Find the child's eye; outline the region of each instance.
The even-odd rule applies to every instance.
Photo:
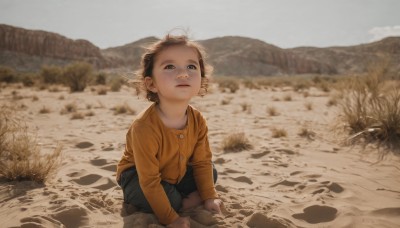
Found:
[[[175,69],[175,66],[170,64],[168,65],[167,65],[163,68],[166,69]]]
[[[196,70],[198,68],[194,65],[188,65],[187,68],[192,70]]]

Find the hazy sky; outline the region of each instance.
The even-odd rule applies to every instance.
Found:
[[[400,36],[400,0],[196,0],[56,0],[0,0],[0,23],[31,29],[44,30],[58,33],[72,39],[87,39],[101,48],[120,46],[148,36],[154,36],[161,37],[172,29],[177,27],[189,29],[192,38],[198,40],[231,35],[236,35],[256,38],[283,48],[303,46],[315,46],[319,47],[352,45],[374,41],[387,36]]]

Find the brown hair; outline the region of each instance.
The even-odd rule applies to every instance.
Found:
[[[201,89],[202,93],[199,92],[200,97],[206,94],[208,86],[208,75],[211,71],[211,67],[205,62],[205,55],[204,48],[199,44],[193,41],[189,40],[187,36],[183,35],[176,36],[168,34],[162,39],[154,43],[147,48],[146,47],[146,52],[142,55],[141,62],[141,66],[136,74],[141,83],[142,88],[146,91],[146,98],[150,101],[157,102],[159,101],[157,93],[152,92],[147,89],[144,82],[146,77],[153,77],[153,68],[155,59],[159,53],[169,47],[181,45],[186,46],[192,48],[197,52],[200,66],[201,76]]]

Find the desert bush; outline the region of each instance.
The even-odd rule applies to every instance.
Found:
[[[245,150],[252,149],[253,147],[249,140],[248,139],[243,132],[239,132],[241,133],[234,133],[229,135],[223,139],[222,144],[222,149],[226,152],[239,152]]]
[[[77,107],[76,103],[72,102],[74,103],[69,103],[64,106],[64,108],[60,111],[60,115],[61,114],[64,115],[62,114],[72,113],[76,112],[78,108]]]
[[[83,119],[84,119],[84,116],[86,116],[82,113],[78,112],[74,112],[73,114],[72,112],[72,115],[70,119],[72,120]]]
[[[314,140],[314,139],[316,135],[316,133],[315,132],[311,130],[306,127],[302,127],[299,131],[298,135],[302,137],[306,138],[310,140]]]
[[[55,66],[42,66],[40,73],[40,76],[43,83],[48,84],[62,84],[63,82],[63,70],[61,67]]]
[[[114,115],[123,114],[128,114],[132,115],[136,114],[136,111],[129,106],[129,105],[125,103],[126,104],[120,105],[118,105],[112,108],[113,109],[110,109],[114,111]]]
[[[245,88],[252,89],[261,89],[260,85],[256,82],[259,80],[249,79],[244,79],[242,83]]]
[[[239,105],[242,107],[242,111],[244,112],[247,111],[248,113],[252,113],[251,112],[252,105],[246,102],[242,103]]]
[[[90,64],[83,62],[76,62],[66,67],[63,74],[64,79],[66,83],[70,88],[71,93],[72,92],[83,92],[87,85],[90,80],[92,70],[92,66]]]
[[[226,92],[224,91],[229,90],[230,93],[234,93],[240,88],[239,84],[238,79],[225,78],[221,78],[217,80],[216,80],[218,84],[219,88],[221,91],[222,92]]]
[[[39,110],[40,115],[41,114],[46,114],[51,112],[52,111],[48,108],[44,106]]]
[[[32,73],[22,73],[17,77],[19,77],[18,81],[22,82],[25,87],[30,87],[34,86],[36,82],[38,77],[36,77],[38,76]]]
[[[56,171],[60,164],[61,147],[57,146],[55,150],[51,153],[42,153],[35,137],[29,134],[27,128],[21,120],[17,118],[14,110],[8,107],[3,106],[0,110],[0,176],[10,181],[15,181],[30,180],[42,183],[46,181]]]
[[[121,88],[123,83],[124,83],[123,79],[119,78],[117,78],[113,79],[110,83],[111,84],[110,87],[112,92],[116,92],[120,91]]]
[[[378,68],[364,76],[354,78],[351,84],[343,91],[345,97],[339,102],[342,120],[345,124],[351,135],[350,142],[356,142],[363,137],[365,143],[377,142],[379,146],[383,145],[388,149],[392,149],[398,151],[400,148],[400,88],[396,86],[396,83],[386,81],[384,77],[385,68],[380,70]],[[382,156],[386,153],[381,153]]]
[[[100,95],[106,95],[108,90],[109,89],[105,86],[100,86],[102,87],[99,87],[95,90],[97,90],[97,94]]]
[[[267,113],[271,116],[278,116],[279,114],[279,113],[276,108],[271,106],[272,107],[267,107]]]
[[[105,73],[99,72],[101,73],[97,73],[95,76],[95,77],[94,81],[96,85],[106,85],[107,79],[107,75]]]
[[[304,104],[306,109],[308,110],[312,110],[313,108],[313,104],[311,102],[307,102]]]
[[[292,96],[290,94],[286,94],[283,99],[285,101],[292,101]]]
[[[4,66],[0,66],[0,82],[13,83],[17,81],[17,76],[16,72],[12,68]]]
[[[287,131],[285,129],[277,128],[273,128],[271,129],[272,135],[272,137],[275,138],[287,137]]]

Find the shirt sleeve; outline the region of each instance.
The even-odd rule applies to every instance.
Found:
[[[208,139],[208,130],[205,119],[200,115],[197,128],[199,134],[197,142],[195,146],[191,161],[193,169],[193,173],[199,194],[203,201],[204,200],[218,198],[218,196],[215,190],[213,178],[212,161],[212,155],[209,144]]]
[[[130,134],[135,162],[135,165],[138,173],[139,183],[144,194],[160,223],[165,224],[169,224],[179,217],[175,210],[173,209],[165,192],[161,184],[161,175],[159,171],[159,162],[157,158],[157,154],[159,149],[159,142],[157,133],[148,125],[138,123],[134,125]]]

